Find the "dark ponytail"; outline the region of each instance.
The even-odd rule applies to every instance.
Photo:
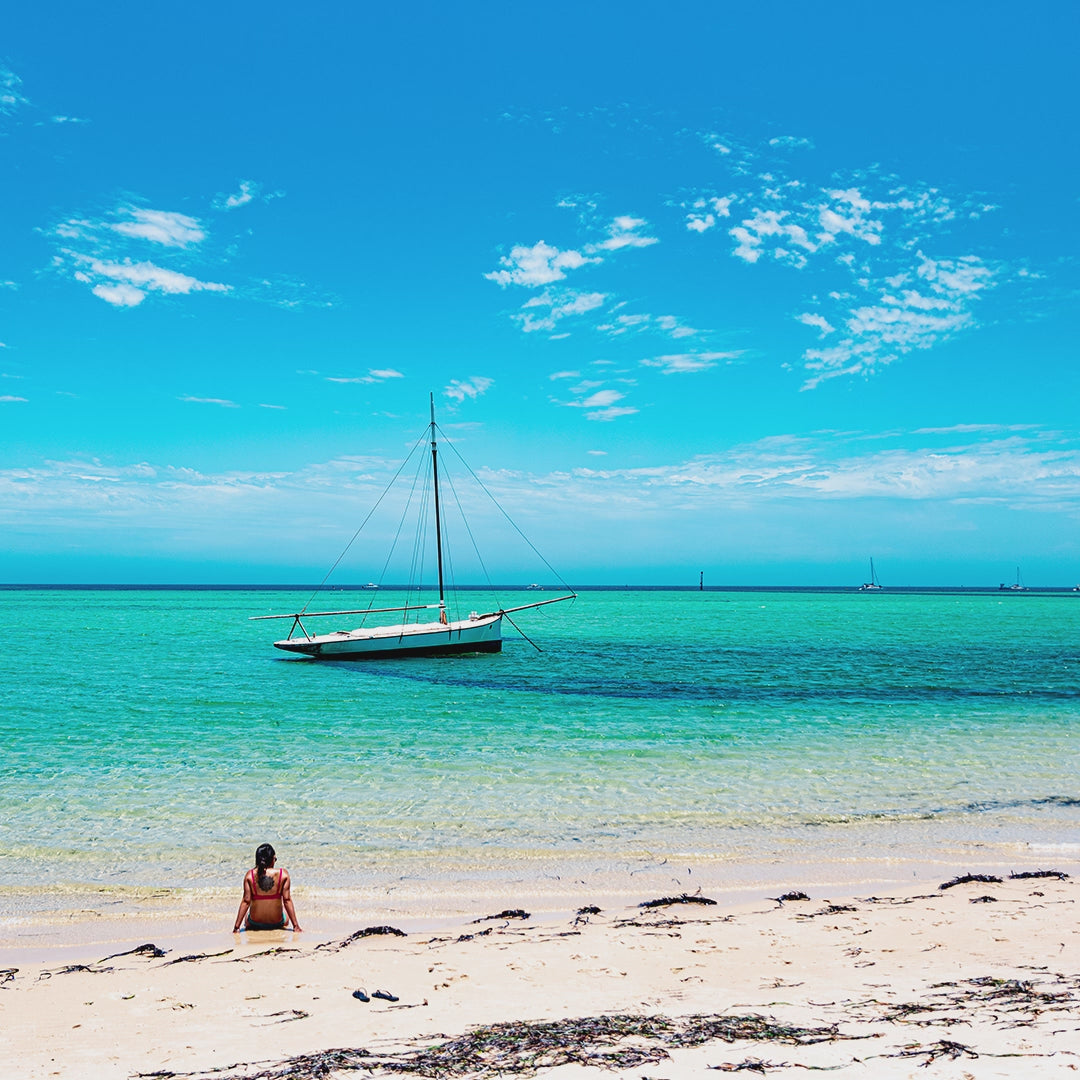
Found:
[[[259,888],[266,892],[273,886],[273,880],[265,871],[275,859],[275,852],[273,846],[265,842],[256,849],[255,859]]]

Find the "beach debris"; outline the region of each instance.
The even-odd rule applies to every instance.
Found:
[[[675,897],[665,897],[643,902],[637,906],[641,909],[651,909],[666,906],[681,904],[698,904],[708,906],[716,906],[717,902],[710,898],[702,896],[698,893],[692,894],[685,894]]]
[[[1069,879],[1069,874],[1055,870],[1039,870],[1037,871],[1011,872],[1009,876],[1010,880],[1036,879],[1045,878],[1055,878],[1062,881]]]
[[[474,924],[487,921],[515,919],[526,920],[530,918],[531,914],[521,909],[507,909],[499,913],[479,918],[473,921]]]
[[[998,902],[998,898],[990,895],[986,895],[979,897],[971,898],[969,902],[972,903],[991,903]]]
[[[358,1001],[369,1001],[372,999],[367,996],[367,991],[363,990],[354,990],[351,995]]]
[[[293,947],[285,947],[279,946],[257,952],[235,957],[230,962],[244,962],[261,957],[289,953],[299,953],[301,949]]]
[[[806,893],[799,891],[793,891],[782,894],[780,897],[767,897],[782,906],[785,902],[804,901],[808,901],[811,899]]]
[[[287,1009],[268,1014],[266,1018],[283,1018],[275,1020],[276,1023],[285,1023],[308,1018],[310,1014],[304,1010],[296,1009]]]
[[[539,1070],[573,1064],[623,1070],[669,1059],[669,1049],[696,1047],[712,1041],[734,1042],[744,1040],[802,1046],[862,1037],[841,1034],[836,1026],[806,1027],[784,1024],[760,1015],[695,1015],[681,1017],[606,1015],[548,1021],[507,1022],[479,1026],[458,1037],[394,1055],[374,1055],[363,1049],[338,1049],[293,1057],[253,1072],[252,1066],[238,1064],[213,1070],[214,1080],[309,1080],[349,1071],[380,1071],[426,1077],[462,1077],[531,1076]],[[163,1071],[135,1074],[145,1080],[203,1077],[207,1073]]]
[[[6,969],[0,969],[0,986],[3,986],[10,982],[14,981],[15,976],[19,969],[17,968],[8,968]]]
[[[991,883],[998,884],[1002,883],[1002,879],[998,876],[979,874],[965,874],[943,883],[939,885],[939,890],[945,890],[959,885],[971,883]]]
[[[839,905],[830,903],[825,907],[812,913],[800,913],[795,916],[799,919],[812,919],[821,916],[831,915],[856,912],[858,910],[855,906],[849,905]]]
[[[577,910],[576,914],[579,916],[584,916],[600,914],[601,910],[598,906],[592,905],[587,905]]]
[[[756,1059],[749,1058],[739,1063],[722,1063],[718,1065],[706,1066],[709,1070],[725,1072],[735,1072],[746,1071],[764,1074],[768,1071],[788,1067],[785,1063],[775,1064]]]
[[[98,962],[102,964],[108,960],[126,956],[141,955],[151,958],[159,958],[165,956],[168,951],[160,948],[152,943],[146,943],[129,950],[110,955]]]
[[[230,948],[216,953],[206,953],[188,954],[165,962],[162,966],[168,966],[181,963],[190,962],[196,962],[228,955],[234,951]]]
[[[492,928],[490,928],[470,934],[460,934],[454,943],[460,943],[474,940],[474,938],[486,936],[492,934]]]
[[[926,1067],[939,1058],[947,1058],[952,1061],[962,1056],[972,1059],[977,1059],[980,1055],[970,1047],[948,1039],[944,1039],[927,1046],[910,1046],[894,1054],[879,1055],[885,1057],[908,1058],[926,1056],[927,1060],[921,1064]]]
[[[371,996],[376,999],[384,1000],[390,1002],[395,1002],[400,1001],[398,997],[387,991],[381,990],[376,990]]]
[[[95,974],[113,972],[113,967],[103,967],[99,965],[89,965],[80,963],[68,965],[54,970],[44,970],[39,973],[38,980],[50,978],[55,975],[83,972]]]
[[[375,936],[393,936],[402,937],[407,936],[405,932],[397,928],[387,925],[379,925],[365,928],[357,931],[340,941],[322,943],[316,946],[316,950],[338,951],[364,938]]]

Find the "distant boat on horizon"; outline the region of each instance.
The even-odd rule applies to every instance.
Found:
[[[883,587],[878,580],[872,557],[870,558],[870,580],[860,585],[858,591],[875,591],[882,590]]]
[[[1011,584],[1000,583],[999,587],[999,591],[1028,591],[1026,586],[1022,582],[1019,566],[1016,566],[1016,578],[1015,583]]]

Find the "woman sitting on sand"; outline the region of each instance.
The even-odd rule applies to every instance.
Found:
[[[243,897],[238,910],[234,926],[234,933],[245,930],[276,930],[286,928],[286,914],[293,930],[298,932],[302,930],[298,924],[290,892],[290,878],[287,870],[283,868],[272,874],[277,857],[271,844],[262,844],[257,848],[255,858],[256,866],[244,876]]]

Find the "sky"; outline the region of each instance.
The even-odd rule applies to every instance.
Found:
[[[77,5],[44,2],[6,13],[0,63],[0,582],[307,582],[321,579],[424,429],[432,393],[442,434],[564,580],[587,584],[725,584],[858,585],[872,559],[885,585],[995,585],[1020,573],[1028,586],[1070,586],[1080,581],[1080,397],[1077,240],[1080,211],[1075,64],[1080,8],[1063,3],[761,4],[435,4]],[[498,579],[529,582],[547,574],[493,531],[484,564]],[[340,571],[343,582],[373,580],[383,557],[357,544]]]

